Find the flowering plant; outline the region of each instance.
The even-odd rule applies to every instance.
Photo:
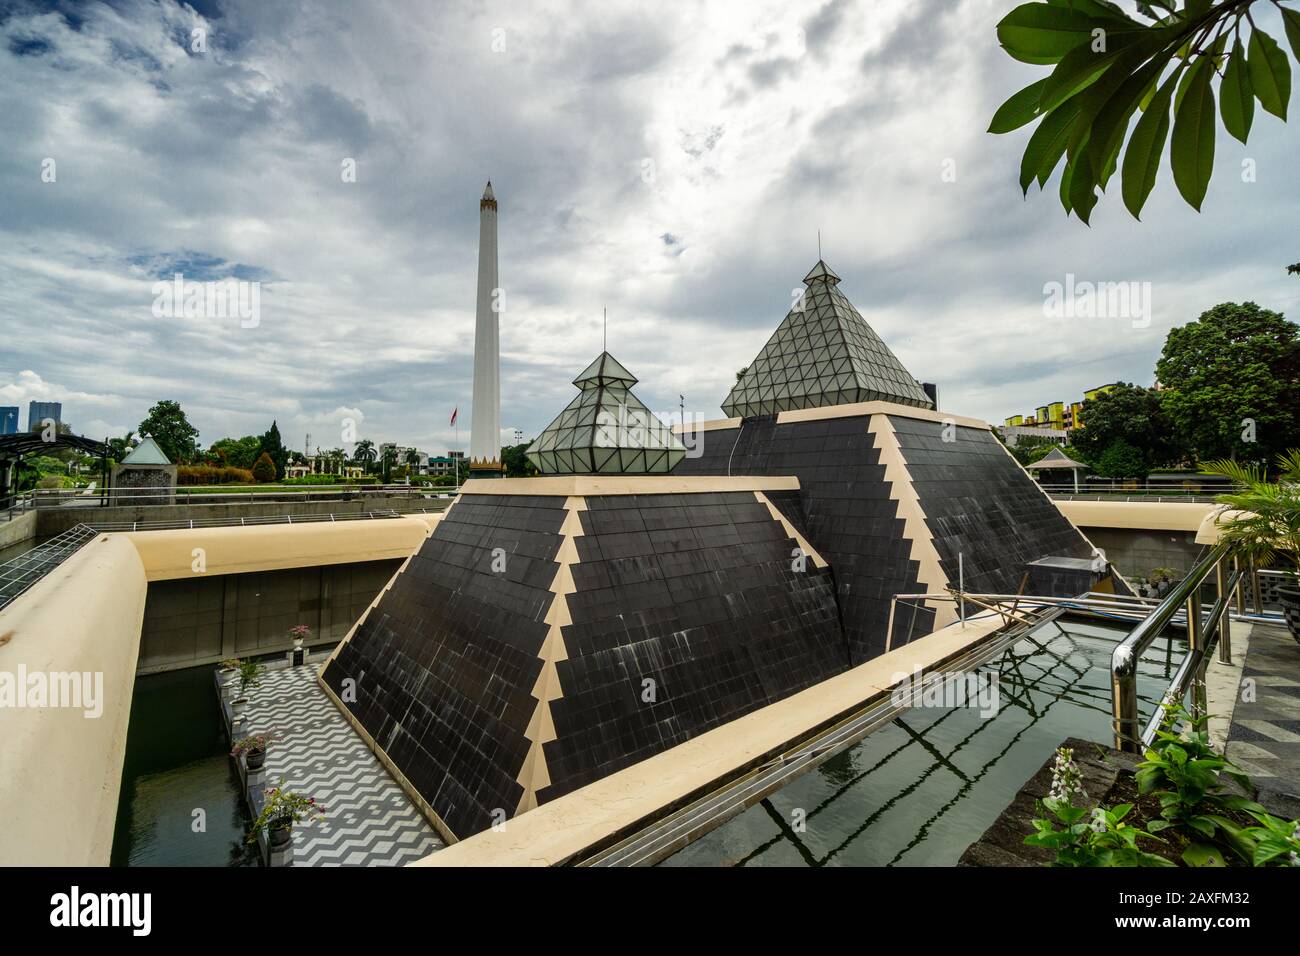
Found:
[[[238,757],[252,750],[265,750],[272,743],[278,739],[278,734],[271,732],[252,734],[243,738],[235,743],[230,753],[232,757]]]
[[[1053,764],[1049,795],[1038,802],[1042,817],[1033,820],[1035,832],[1024,839],[1026,844],[1056,850],[1056,866],[1085,867],[1173,866],[1169,861],[1140,849],[1137,844],[1139,837],[1157,839],[1150,833],[1125,823],[1124,819],[1132,809],[1132,804],[1120,804],[1109,810],[1098,806],[1092,810],[1076,805],[1075,801],[1085,802],[1087,798],[1071,748],[1058,748]]]
[[[255,841],[258,832],[288,827],[295,823],[307,820],[319,820],[324,819],[325,808],[316,802],[314,797],[307,797],[286,788],[283,784],[265,791],[267,799],[260,814],[253,824],[249,839],[249,843]]]
[[[289,629],[288,635],[295,640],[305,640],[310,636],[311,630],[308,625],[302,624]]]

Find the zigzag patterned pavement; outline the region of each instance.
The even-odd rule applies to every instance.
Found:
[[[326,819],[294,825],[293,866],[394,866],[409,863],[443,847],[444,843],[317,684],[313,665],[265,671],[259,688],[250,690],[247,715],[254,732],[276,732],[278,740],[268,749],[265,767],[267,786],[281,784],[314,798],[326,808]]]

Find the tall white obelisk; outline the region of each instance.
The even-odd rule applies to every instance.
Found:
[[[471,434],[469,452],[471,476],[480,477],[498,476],[504,471],[500,459],[500,380],[499,325],[500,293],[498,277],[497,236],[497,203],[489,180],[480,203],[480,228]]]

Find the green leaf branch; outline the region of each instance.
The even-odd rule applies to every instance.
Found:
[[[1060,167],[1059,195],[1063,208],[1086,222],[1118,169],[1124,206],[1138,219],[1155,185],[1166,144],[1175,185],[1186,202],[1200,211],[1212,176],[1218,123],[1244,144],[1253,126],[1255,105],[1285,121],[1291,92],[1291,64],[1278,42],[1256,24],[1251,7],[1268,2],[1280,11],[1291,52],[1300,62],[1300,12],[1274,0],[1196,0],[1138,3],[1138,20],[1109,0],[1036,0],[1016,6],[997,25],[998,40],[1011,57],[1025,63],[1053,66],[1050,74],[1013,94],[994,114],[988,131],[1001,135],[1037,122],[1022,157],[1019,182],[1025,194],[1035,181],[1042,189]]]

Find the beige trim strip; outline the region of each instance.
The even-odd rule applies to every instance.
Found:
[[[682,424],[681,422],[671,425],[671,430],[676,434],[714,431],[739,427],[744,419],[736,417]]]
[[[801,738],[908,679],[941,668],[944,661],[990,635],[1004,624],[997,614],[968,619],[964,628],[958,625],[936,632],[781,700],[740,717],[547,803],[497,829],[490,828],[411,864],[417,866],[558,866],[596,846],[604,845],[636,824],[733,776],[766,757],[776,755]]]
[[[826,568],[829,564],[819,553],[798,531],[777,507],[760,491],[755,491],[754,493],[758,501],[766,506],[774,519],[780,522],[788,535],[795,540],[803,554],[811,558],[816,568]]]
[[[885,480],[889,483],[891,499],[898,503],[897,516],[905,520],[904,537],[910,541],[910,559],[918,562],[918,584],[921,590],[927,593],[944,591],[948,585],[931,533],[891,422],[888,416],[891,412],[872,414],[868,430],[875,438],[876,447],[880,450],[880,464],[885,465]],[[937,602],[923,601],[922,605],[935,610],[935,630],[941,629],[958,618],[954,602]],[[886,651],[892,648],[892,633],[887,635]]]
[[[518,495],[580,497],[598,497],[604,495],[638,495],[779,490],[799,490],[798,478],[791,476],[764,477],[760,476],[623,476],[573,475],[495,479],[471,479],[462,486],[462,494],[485,495]]]
[[[989,430],[991,426],[983,420],[884,401],[867,402],[793,410],[778,413],[777,424],[882,414],[946,424],[950,423],[962,426]]]
[[[515,811],[515,817],[537,807],[537,793],[551,784],[543,745],[557,738],[550,703],[564,696],[557,669],[557,663],[568,659],[562,628],[572,623],[566,596],[576,591],[571,568],[579,560],[575,539],[583,534],[579,513],[588,509],[582,497],[570,496],[565,504],[567,514],[561,529],[563,540],[557,552],[558,569],[550,589],[554,597],[543,621],[550,627],[539,654],[543,666],[531,693],[537,704],[525,732],[530,747],[516,780],[525,790]]]

